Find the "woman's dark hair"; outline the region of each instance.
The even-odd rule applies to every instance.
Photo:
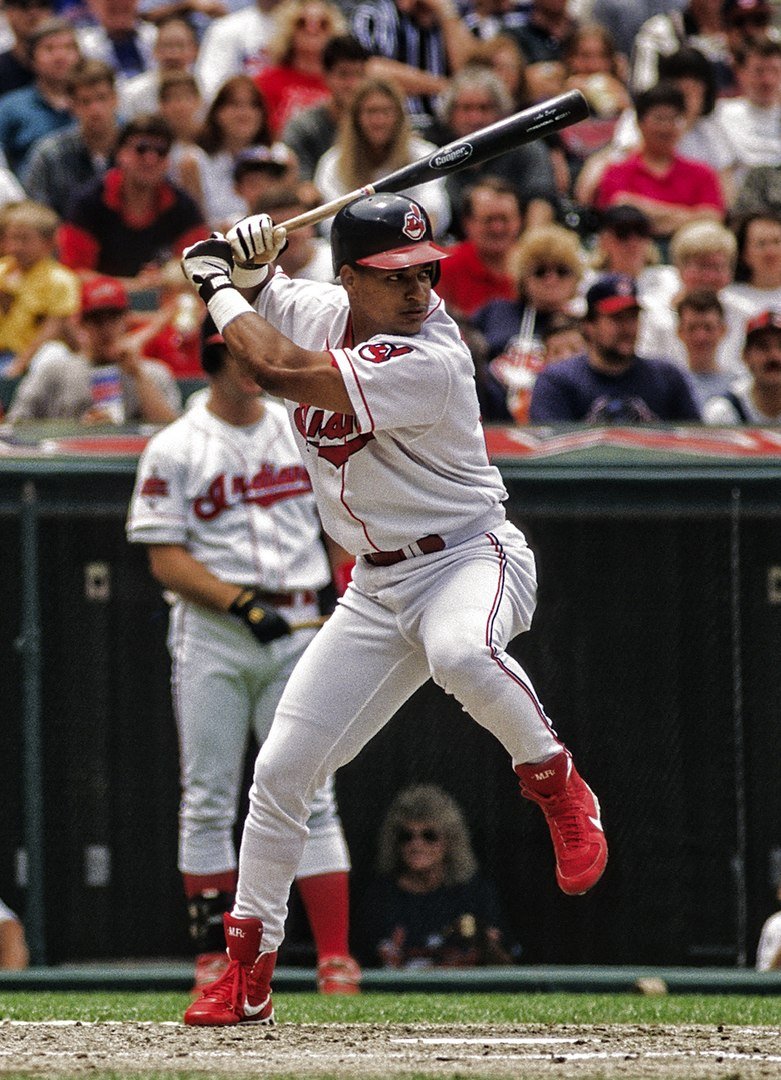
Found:
[[[273,141],[268,121],[268,109],[265,99],[250,76],[240,74],[228,78],[220,87],[208,110],[197,143],[209,154],[217,153],[222,149],[224,136],[217,117],[219,110],[226,104],[230,104],[234,92],[243,88],[249,89],[252,97],[262,111],[262,115],[256,132],[252,140],[253,144],[270,146]]]
[[[636,94],[634,101],[637,120],[641,121],[650,110],[660,106],[672,107],[682,115],[685,113],[685,99],[682,91],[674,83],[661,81],[652,87]]]
[[[658,63],[658,75],[660,81],[673,81],[685,78],[694,79],[701,83],[704,89],[704,98],[701,115],[709,115],[714,109],[717,96],[717,77],[712,63],[698,50],[690,46],[684,46],[668,56],[660,56]]]
[[[749,227],[754,221],[769,221],[781,225],[781,215],[768,210],[748,214],[729,226],[735,234],[738,248],[738,252],[734,278],[735,282],[746,283],[751,281],[751,271],[744,259],[744,252],[747,240]]]

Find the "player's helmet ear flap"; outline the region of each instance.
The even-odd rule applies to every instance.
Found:
[[[424,208],[405,196],[389,193],[375,195],[362,197],[342,208],[335,217],[331,233],[331,243],[334,273],[337,277],[342,265],[351,264],[391,270],[432,263],[432,285],[439,280],[439,261],[450,254],[434,242],[430,220]]]

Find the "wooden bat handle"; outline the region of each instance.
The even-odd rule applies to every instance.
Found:
[[[288,232],[296,230],[312,224],[316,224],[334,215],[346,205],[361,197],[376,194],[373,186],[367,185],[303,213],[295,216],[281,223]]]

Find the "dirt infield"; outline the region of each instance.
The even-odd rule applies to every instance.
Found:
[[[0,1022],[0,1076],[91,1076],[131,1074],[237,1076],[268,1077],[276,1073],[311,1079],[323,1076],[357,1078],[420,1076],[462,1078],[550,1078],[660,1080],[742,1080],[750,1078],[778,1078],[781,1074],[781,1030],[767,1027],[568,1025],[546,1026],[522,1025],[464,1026],[348,1024],[302,1025],[282,1024],[274,1028],[190,1029],[178,1024],[55,1021],[46,1023]]]

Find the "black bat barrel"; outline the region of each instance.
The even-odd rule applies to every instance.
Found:
[[[519,146],[542,138],[587,118],[590,112],[587,101],[580,91],[572,90],[521,111],[437,149],[426,157],[399,169],[373,184],[375,192],[397,192],[493,159]]]

